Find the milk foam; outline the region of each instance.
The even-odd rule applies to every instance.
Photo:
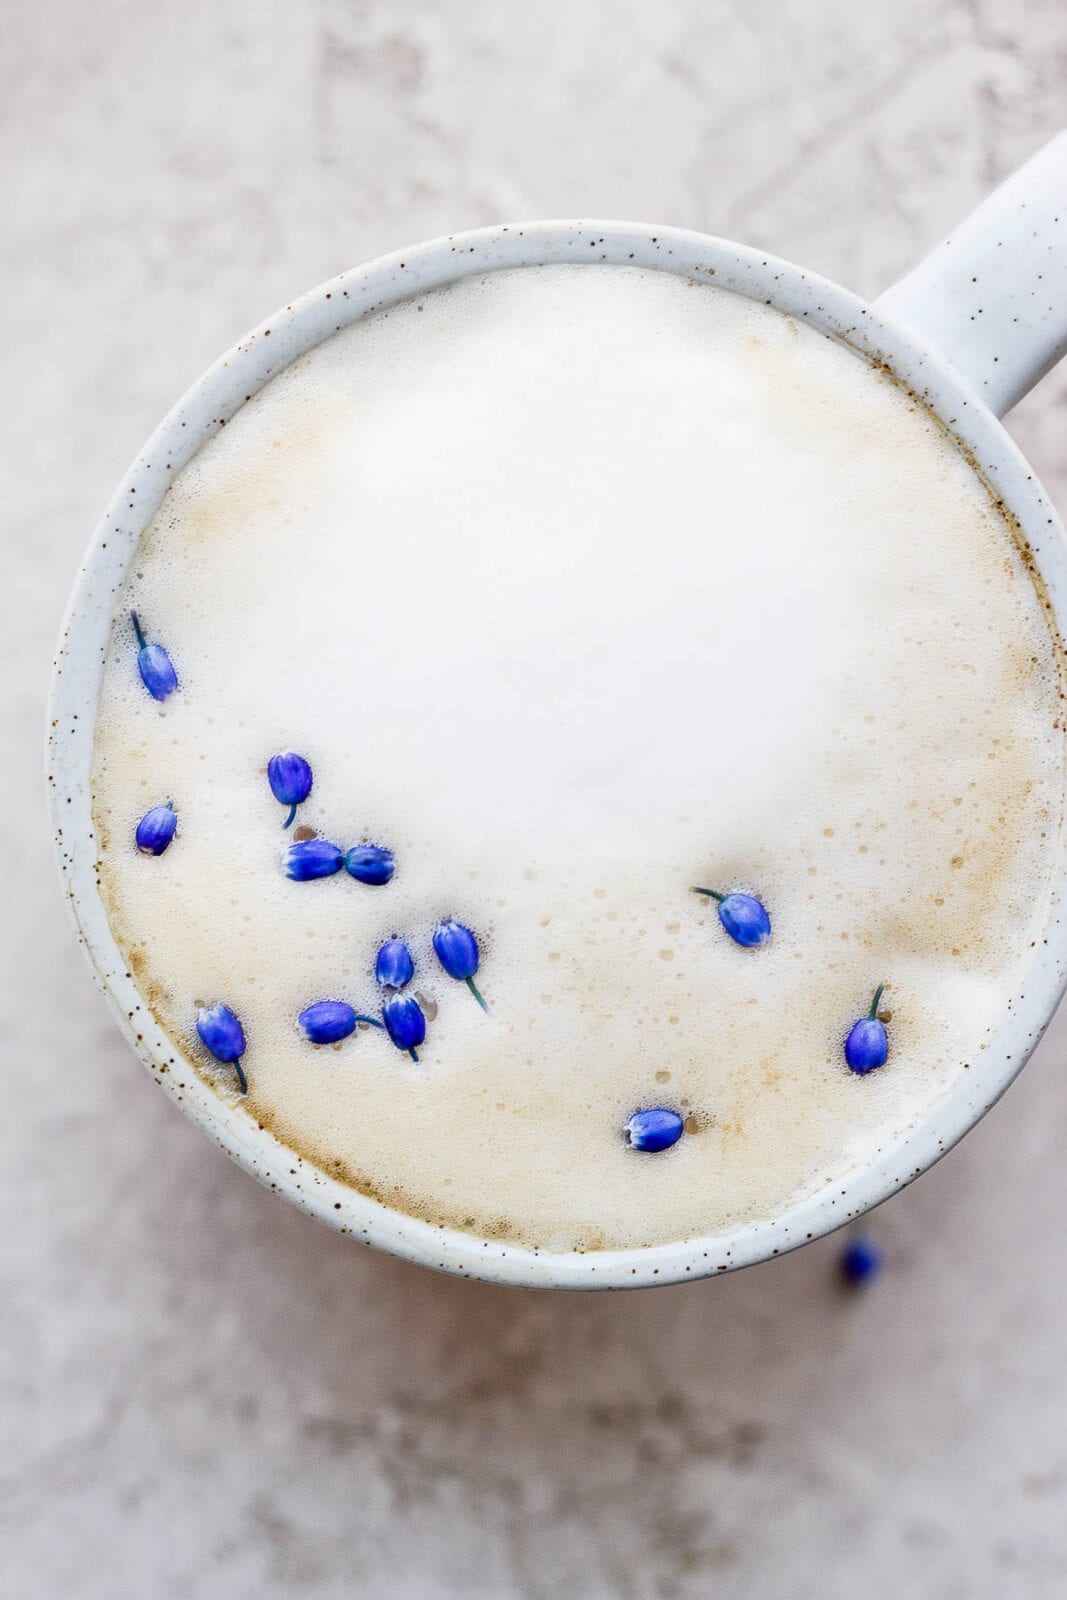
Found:
[[[547,1249],[664,1242],[772,1214],[886,1148],[958,1081],[1002,1014],[1045,919],[1064,786],[1056,650],[1008,526],[967,462],[921,407],[849,351],[770,308],[661,273],[606,266],[552,266],[471,279],[355,324],[271,381],[181,473],[146,534],[117,611],[97,726],[94,802],[111,923],[149,1002],[181,1053],[227,1097],[234,1083],[196,1048],[195,1007],[224,999],[245,1022],[250,1113],[306,1158],[410,1213]],[[317,1050],[297,1036],[296,1014],[326,996],[373,1009],[375,948],[396,932],[413,946],[418,991],[437,1006],[418,1067],[375,1032]],[[338,878],[296,885],[281,873],[286,834],[263,772],[271,754],[292,747],[309,758],[316,783],[297,820],[344,847],[366,837],[394,848],[399,871],[384,890]],[[759,952],[733,947],[690,884],[759,892],[774,918],[774,940]],[[429,934],[450,913],[479,931],[489,1016],[435,964]],[[844,1069],[841,1039],[885,979],[890,1062],[862,1081]],[[692,1130],[665,1156],[629,1152],[619,1131],[633,1108],[661,1103],[684,1111]],[[174,657],[182,689],[160,707],[138,683],[129,607]],[[179,837],[160,859],[137,856],[132,833],[143,810],[172,799]]]

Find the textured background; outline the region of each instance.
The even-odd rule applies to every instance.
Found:
[[[378,252],[458,227],[543,215],[607,215],[701,227],[764,246],[874,294],[1058,126],[1067,84],[1067,16],[1060,0],[904,0],[858,7],[850,0],[559,0],[559,4],[190,0],[166,8],[157,0],[7,0],[0,14],[2,513],[13,563],[2,595],[3,1077],[0,1142],[0,1594],[5,1599],[276,1600],[647,1597],[848,1600],[857,1593],[957,1600],[1060,1600],[1067,1589],[1067,1101],[1065,1013],[1010,1096],[946,1163],[874,1217],[890,1265],[870,1293],[848,1299],[834,1286],[835,1240],[728,1280],[607,1299],[508,1291],[444,1279],[366,1252],[289,1211],[224,1160],[155,1090],[111,1025],[65,923],[41,809],[42,698],[66,592],[89,534],[124,466],[173,399],[245,329],[305,288]],[[1065,371],[1021,405],[1010,425],[1063,508]]]

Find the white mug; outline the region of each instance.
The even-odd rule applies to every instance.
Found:
[[[127,474],[98,529],[73,589],[54,666],[49,715],[48,768],[55,841],[66,894],[80,940],[127,1037],[157,1080],[229,1155],[278,1194],[341,1231],[416,1262],[504,1283],[566,1288],[632,1287],[715,1274],[781,1254],[854,1218],[926,1170],[976,1123],[1016,1076],[1052,1016],[1067,977],[1067,934],[1060,913],[1065,882],[1061,841],[1050,926],[1035,950],[1017,999],[962,1082],[897,1143],[840,1185],[802,1200],[772,1219],[747,1223],[721,1235],[624,1250],[552,1253],[503,1244],[407,1217],[312,1168],[259,1126],[242,1105],[221,1099],[175,1051],[146,1006],[115,942],[98,889],[90,787],[95,718],[113,612],[140,538],[175,475],[241,405],[291,361],[366,314],[472,274],[552,262],[631,264],[694,278],[775,306],[883,365],[935,415],[963,447],[1020,527],[1054,620],[1067,635],[1067,548],[1058,518],[1023,457],[997,421],[1067,349],[1067,133],[1062,133],[1009,180],[924,262],[872,304],[783,260],[728,241],[687,231],[612,222],[550,222],[489,228],[419,245],[342,275],[283,309],[213,365],[161,424]]]

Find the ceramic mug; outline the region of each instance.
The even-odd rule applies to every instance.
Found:
[[[716,1274],[785,1252],[863,1213],[928,1168],[983,1116],[1020,1070],[1054,1011],[1067,977],[1067,932],[1061,920],[1065,877],[1060,854],[1048,937],[1037,946],[1017,997],[980,1059],[949,1096],[893,1146],[833,1189],[804,1199],[771,1219],[747,1223],[723,1234],[650,1247],[596,1252],[545,1252],[490,1241],[398,1214],[295,1157],[237,1103],[222,1099],[192,1069],[161,1071],[175,1053],[139,994],[110,929],[97,886],[90,781],[96,711],[113,613],[139,540],[175,475],[241,405],[291,361],[366,314],[473,274],[553,262],[630,264],[689,277],[771,304],[889,369],[957,438],[1027,541],[1055,623],[1067,635],[1067,548],[1058,518],[1019,451],[997,421],[1067,349],[1067,137],[1065,132],[1040,152],[913,272],[870,305],[824,279],[748,247],[693,232],[612,222],[551,222],[489,228],[423,244],[342,275],[283,309],[213,365],[163,422],[128,472],[96,534],[73,589],[54,666],[47,761],[55,839],[67,899],[83,947],[127,1037],[162,1087],[244,1168],[299,1207],[343,1232],[419,1263],[504,1283],[571,1288],[630,1287]]]

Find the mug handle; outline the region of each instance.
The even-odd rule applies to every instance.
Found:
[[[945,357],[996,416],[1003,416],[1067,351],[1067,134],[1064,130],[994,191],[943,243],[874,302],[875,309],[898,322]]]

